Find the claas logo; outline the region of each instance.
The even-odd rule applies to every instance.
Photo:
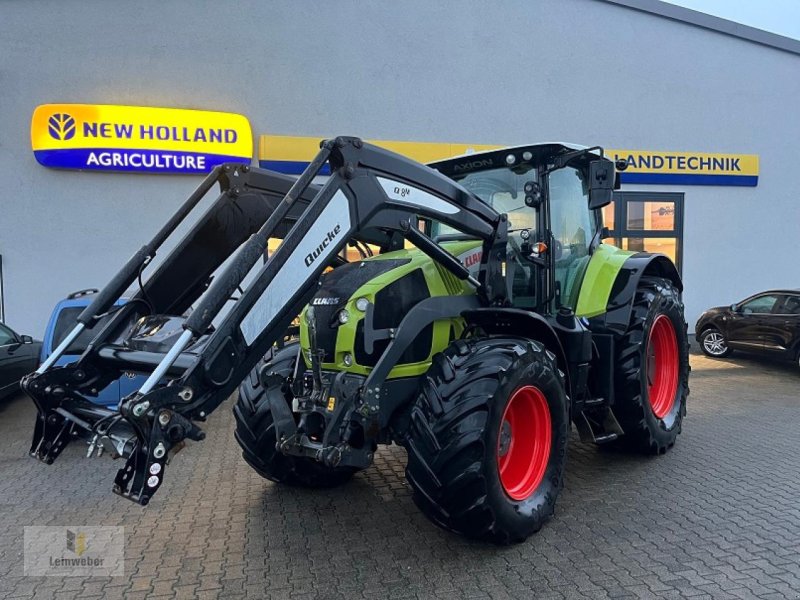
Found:
[[[81,532],[76,533],[70,530],[66,530],[66,548],[80,557],[86,550],[86,534]]]
[[[56,113],[49,118],[48,123],[48,130],[51,137],[57,140],[68,140],[74,137],[76,129],[76,123],[74,118],[70,115],[66,113]]]

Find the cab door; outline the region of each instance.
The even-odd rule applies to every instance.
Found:
[[[595,213],[589,209],[588,186],[580,170],[567,167],[550,173],[548,182],[549,192],[550,230],[553,242],[554,274],[556,307],[567,306],[575,311],[582,282],[591,257],[591,244],[599,225]]]

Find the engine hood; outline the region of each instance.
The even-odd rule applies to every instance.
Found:
[[[398,326],[404,317],[416,304],[429,297],[463,295],[475,293],[470,285],[458,279],[418,249],[412,248],[388,253],[340,266],[323,275],[318,291],[300,315],[300,340],[307,367],[311,340],[310,329],[313,324],[316,338],[316,348],[324,353],[322,364],[324,369],[368,374],[391,340],[390,331]],[[441,323],[437,321],[422,333],[402,359],[397,372],[416,375],[423,371],[434,353],[443,350],[455,330],[448,321]],[[476,275],[480,264],[481,246],[480,241],[456,241],[441,244]]]

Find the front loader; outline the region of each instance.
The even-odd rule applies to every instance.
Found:
[[[407,476],[417,504],[433,522],[451,531],[497,543],[518,542],[537,530],[552,513],[563,479],[568,432],[573,422],[584,442],[621,445],[655,455],[671,448],[680,430],[688,393],[688,344],[678,272],[663,255],[625,252],[604,244],[600,209],[611,201],[618,165],[604,157],[602,149],[553,144],[523,146],[458,157],[425,166],[353,137],[322,141],[321,150],[298,180],[244,164],[217,166],[153,240],[138,251],[77,319],[77,324],[45,363],[21,384],[39,408],[31,455],[51,464],[74,437],[88,440],[90,453],[105,451],[126,461],[114,480],[114,492],[145,506],[162,485],[170,458],[190,440],[204,439],[199,424],[238,388],[235,435],[246,461],[263,476],[278,483],[316,487],[336,486],[370,465],[379,444],[397,443],[408,450]],[[125,371],[147,374],[146,383],[111,412],[87,400]],[[216,183],[221,194],[147,278],[142,277],[158,249]],[[74,338],[110,314],[78,361],[60,368],[53,365]],[[139,289],[124,306],[115,306],[117,299],[137,281]],[[321,186],[312,182],[326,164],[331,177]],[[283,240],[267,259],[268,240]],[[290,328],[299,315],[299,336]]]

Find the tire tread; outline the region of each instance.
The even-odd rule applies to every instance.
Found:
[[[435,357],[412,412],[413,416],[407,444],[409,459],[406,474],[414,493],[414,501],[426,516],[436,524],[448,530],[501,545],[520,542],[539,529],[552,512],[556,493],[526,529],[513,530],[499,521],[489,494],[484,469],[484,432],[489,421],[493,397],[487,390],[496,390],[509,378],[509,370],[518,365],[520,360],[529,360],[538,376],[556,377],[558,370],[553,359],[539,342],[513,338],[471,338],[455,342],[443,353]],[[557,477],[556,491],[563,487],[563,477]]]

